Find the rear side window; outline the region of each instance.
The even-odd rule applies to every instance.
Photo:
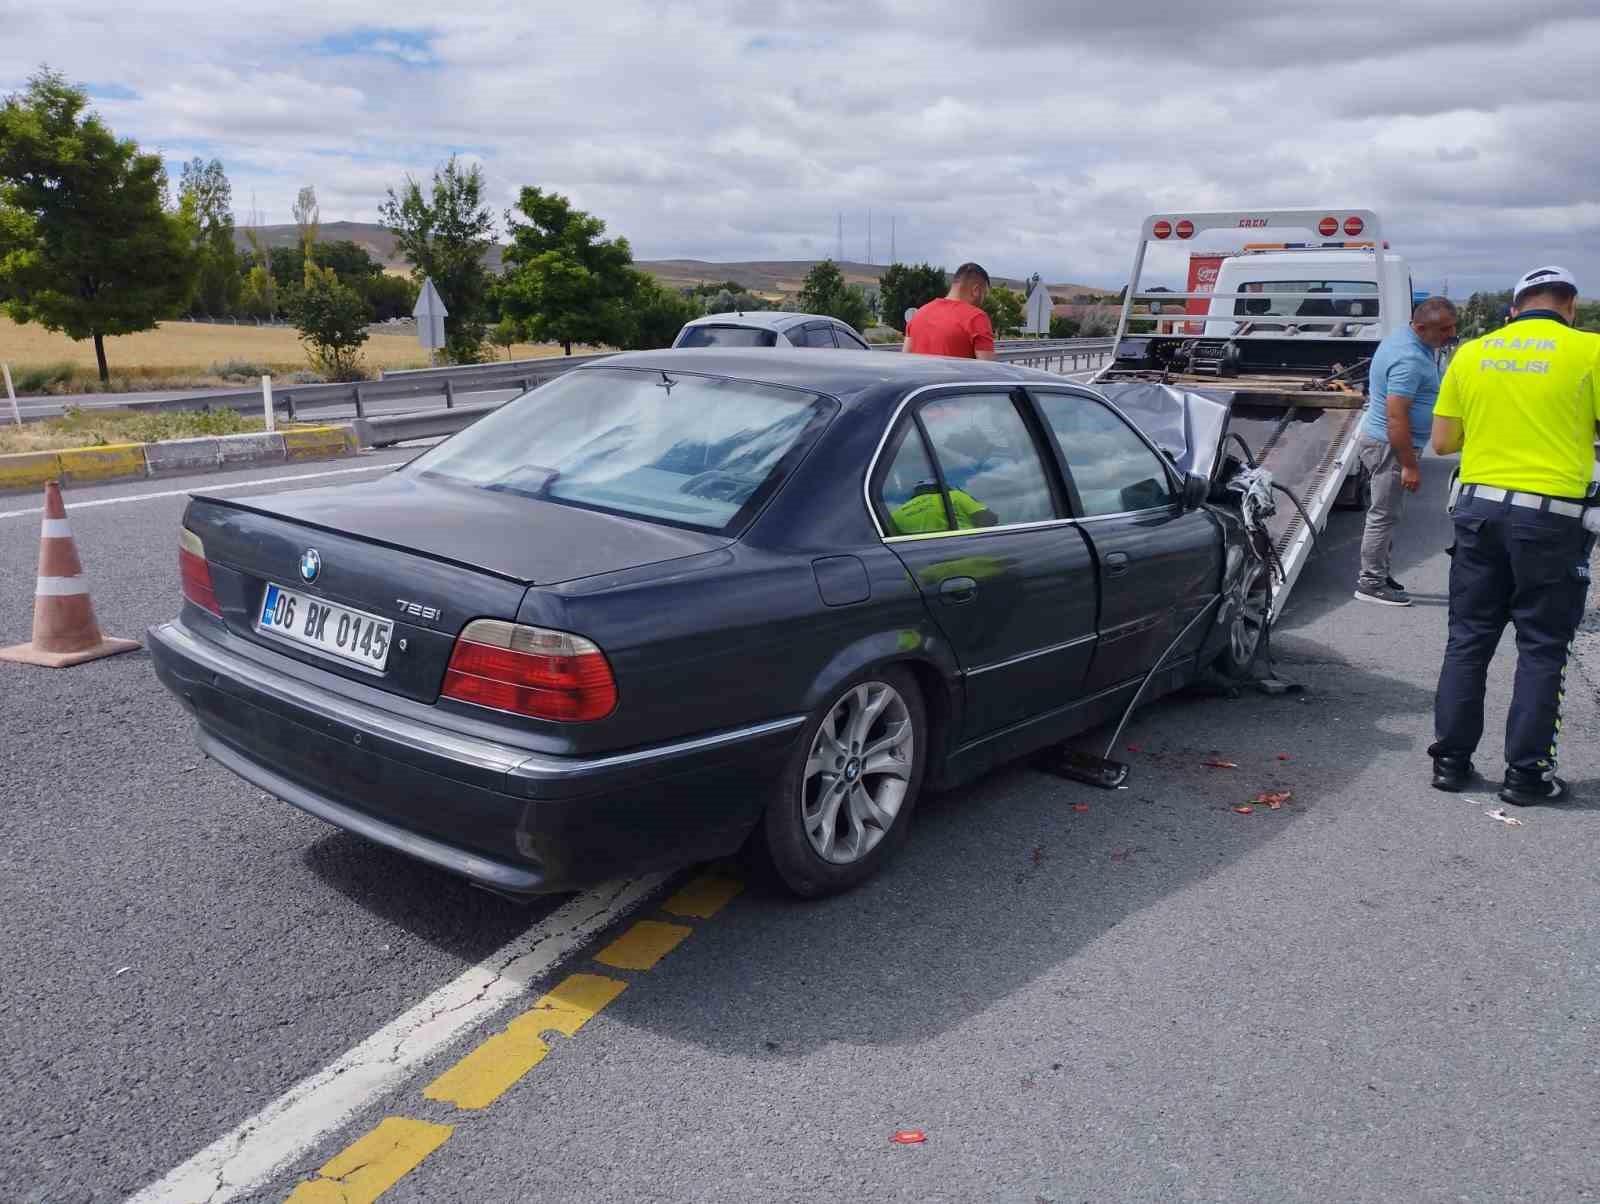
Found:
[[[941,396],[918,407],[913,421],[904,424],[879,482],[877,500],[887,535],[910,535],[1048,521],[1059,516],[1036,443],[1008,393]]]
[[[810,348],[821,348],[834,349],[836,346],[831,325],[826,323],[814,323],[804,327],[800,333],[801,339],[798,345]],[[791,331],[790,337],[793,341],[796,335]]]
[[[1116,414],[1096,400],[1072,395],[1041,393],[1034,395],[1040,410],[1055,437],[1078,492],[1085,517],[1157,508],[1175,501],[1171,481],[1157,454]]]
[[[594,369],[571,372],[509,403],[416,460],[403,471],[445,478],[465,485],[722,533],[739,531],[793,469],[836,408],[835,403],[811,393],[729,379],[660,370]]]
[[[903,423],[897,441],[881,479],[878,491],[880,515],[885,521],[885,532],[891,536],[935,533],[953,529],[946,501],[940,491],[938,478],[919,430],[913,423]]]
[[[772,347],[776,345],[776,336],[773,331],[739,326],[702,325],[687,327],[681,334],[676,347]]]

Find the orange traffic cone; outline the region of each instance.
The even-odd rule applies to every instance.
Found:
[[[0,659],[60,669],[141,647],[137,641],[107,638],[100,632],[66,515],[58,481],[46,483],[32,642],[0,649]]]

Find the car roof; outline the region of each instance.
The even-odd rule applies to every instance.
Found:
[[[830,351],[824,354],[815,349],[737,348],[676,348],[624,353],[583,364],[576,372],[616,367],[687,371],[810,390],[844,399],[878,387],[900,386],[906,389],[946,383],[1019,383],[1070,385],[1076,383],[1056,374],[998,362],[882,351]]]
[[[793,325],[814,321],[821,321],[840,324],[836,319],[823,315],[782,311],[731,311],[723,313],[711,314],[691,320],[685,326],[717,325],[769,330],[783,330]]]

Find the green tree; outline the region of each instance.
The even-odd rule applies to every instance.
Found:
[[[507,213],[509,240],[499,295],[503,312],[523,323],[534,339],[559,342],[569,356],[575,343],[619,346],[630,338],[630,306],[647,278],[633,269],[631,249],[626,238],[605,238],[605,221],[572,206],[567,197],[535,187],[523,187],[516,207],[526,221]]]
[[[312,264],[307,267],[304,286],[292,294],[286,308],[308,349],[308,358],[313,368],[329,379],[338,381],[362,379],[365,375],[359,351],[368,338],[367,326],[371,317],[370,308],[357,291],[340,281],[333,271]]]
[[[926,263],[911,265],[897,263],[889,266],[879,278],[881,320],[903,334],[906,326],[904,315],[906,309],[918,307],[932,300],[946,296],[949,290],[949,281],[945,269]]]
[[[302,284],[309,289],[313,283],[313,276],[308,267],[315,262],[320,224],[320,209],[313,186],[308,185],[300,188],[292,213],[296,224],[302,260]]]
[[[110,381],[103,338],[152,329],[159,320],[182,313],[191,295],[196,267],[191,239],[183,219],[166,208],[167,180],[160,155],[142,153],[132,140],[118,140],[96,114],[87,112],[88,96],[57,73],[44,68],[31,78],[25,91],[7,97],[0,111],[0,302],[15,322],[35,322],[76,340],[93,339],[101,383]]]
[[[1580,302],[1577,311],[1577,327],[1584,330],[1600,332],[1600,302]]]
[[[209,316],[227,316],[238,306],[242,281],[240,258],[235,245],[231,187],[220,160],[213,158],[209,163],[197,157],[182,166],[179,194],[179,212],[189,229],[195,253],[197,276],[192,311]]]
[[[1049,327],[1049,337],[1053,339],[1065,339],[1077,337],[1080,329],[1080,324],[1077,319],[1064,315],[1052,315]]]
[[[701,315],[699,305],[673,291],[660,287],[653,279],[645,278],[637,286],[629,309],[630,325],[622,345],[625,350],[669,348],[684,324]]]
[[[1463,340],[1477,338],[1500,327],[1504,323],[1512,298],[1511,289],[1495,292],[1476,292],[1458,309],[1458,336]]]
[[[801,311],[830,316],[846,323],[859,332],[864,330],[871,322],[871,312],[863,292],[847,285],[838,266],[830,259],[817,264],[805,277],[798,299]]]
[[[240,312],[249,317],[260,319],[271,319],[277,313],[277,286],[273,275],[264,267],[258,264],[249,269],[242,281],[238,305]]]
[[[396,235],[397,248],[413,267],[412,277],[419,286],[424,278],[431,278],[449,312],[446,321],[446,355],[454,363],[478,362],[486,335],[485,311],[490,282],[483,258],[493,239],[494,215],[483,201],[485,182],[481,167],[461,165],[453,155],[444,166],[435,170],[429,191],[409,175],[398,193],[391,188],[380,212],[384,226]]]
[[[488,341],[505,350],[507,361],[511,359],[511,347],[522,340],[522,330],[517,322],[509,318],[501,318],[488,332]]]
[[[1025,299],[1022,294],[1003,285],[997,285],[989,289],[985,296],[982,307],[988,315],[997,337],[1002,337],[1019,332],[1025,319]]]
[[[410,317],[414,311],[419,291],[418,284],[405,277],[381,272],[377,275],[364,278],[358,283],[352,283],[368,302],[373,311],[374,320],[382,321],[394,318]]]

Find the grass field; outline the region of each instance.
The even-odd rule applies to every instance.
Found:
[[[74,409],[60,417],[26,423],[21,426],[0,425],[0,454],[37,452],[125,443],[143,443],[192,437],[235,434],[265,429],[263,419],[244,416],[232,410],[178,413],[140,412],[124,409]],[[278,430],[295,424],[278,422]]]
[[[112,378],[111,391],[212,386],[249,381],[265,373],[286,377],[309,372],[303,345],[293,328],[220,325],[168,321],[152,331],[106,339],[106,354]],[[19,394],[99,392],[93,341],[77,342],[33,324],[19,325],[0,315],[0,361],[9,364]],[[368,370],[427,367],[427,354],[410,334],[373,334],[362,350]],[[511,347],[512,358],[532,358],[560,354],[559,345],[518,345]]]

